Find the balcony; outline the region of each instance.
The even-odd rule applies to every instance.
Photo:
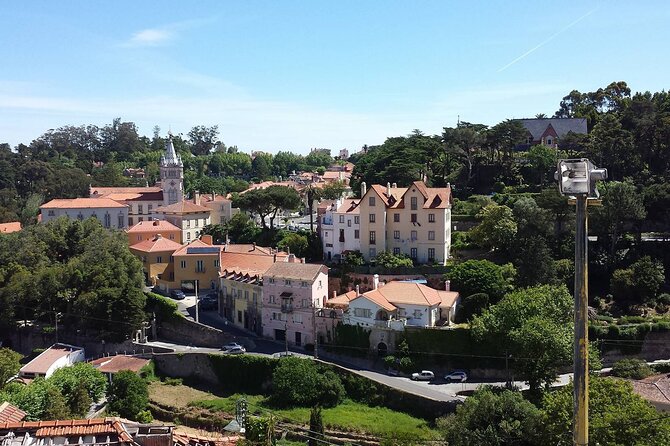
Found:
[[[397,331],[403,331],[407,323],[407,319],[391,319],[387,320],[374,320],[374,326],[378,328],[385,328]]]

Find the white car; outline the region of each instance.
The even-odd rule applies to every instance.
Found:
[[[445,375],[444,379],[448,382],[466,382],[467,380],[467,375],[465,372],[461,371],[456,371],[449,374]]]
[[[232,342],[227,344],[222,347],[222,351],[227,352],[234,349],[243,349],[244,351],[244,347],[239,344],[235,342]]]
[[[229,354],[242,354],[246,352],[246,350],[244,347],[240,346],[238,346],[225,351],[224,352],[224,353]]]
[[[423,371],[411,374],[411,379],[415,381],[430,381],[434,379],[434,373],[431,371],[423,370]]]

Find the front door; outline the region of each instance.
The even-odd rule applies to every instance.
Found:
[[[296,332],[295,335],[295,345],[297,346],[301,346],[302,338],[301,334],[300,332]]]

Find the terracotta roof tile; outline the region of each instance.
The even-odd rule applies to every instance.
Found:
[[[106,187],[90,186],[90,195],[104,196],[108,194],[117,193],[132,193],[137,194],[158,192],[162,192],[161,187]]]
[[[265,274],[265,277],[277,277],[310,282],[313,282],[320,273],[323,272],[327,274],[328,268],[321,264],[291,263],[293,262],[277,262],[272,265]]]
[[[337,296],[326,301],[326,306],[348,306],[350,301],[356,298],[357,294],[355,290],[352,290]]]
[[[64,209],[78,209],[101,208],[125,208],[127,205],[108,198],[77,198],[73,199],[54,199],[40,206],[41,209],[53,209],[57,208]]]
[[[349,199],[345,199],[340,206],[336,211],[338,213],[342,213],[359,214],[360,210],[359,206],[360,200]]]
[[[19,231],[22,229],[21,223],[19,222],[7,222],[9,223],[4,223],[0,224],[0,233],[11,233]]]
[[[206,243],[199,239],[198,239],[186,244],[181,246],[181,248],[174,252],[172,256],[195,255],[219,255],[220,252],[223,251],[223,245],[213,245]],[[204,252],[196,253],[189,253],[189,248],[212,248],[212,252],[202,253]]]
[[[125,429],[118,418],[101,418],[99,419],[71,420],[37,421],[33,422],[0,423],[0,431],[17,430],[31,432],[32,436],[37,437],[64,437],[69,436],[104,435],[115,434],[122,443],[134,443],[133,439]],[[99,444],[105,444],[107,441],[98,441]]]
[[[174,241],[161,236],[159,235],[151,240],[146,240],[130,246],[130,249],[137,251],[144,252],[174,252],[182,248],[182,245]]]
[[[0,404],[0,423],[11,423],[20,422],[26,415],[26,413],[17,407],[14,406],[8,402],[4,402]]]
[[[189,213],[207,213],[212,212],[210,208],[203,206],[194,204],[193,202],[187,201],[184,201],[176,203],[170,205],[158,207],[153,211],[156,213],[182,214]]]
[[[226,251],[221,253],[221,277],[232,278],[237,275],[247,275],[250,277],[256,276],[261,277],[272,267],[275,262],[273,254],[262,252],[253,252],[239,253]],[[281,252],[277,254],[277,262],[284,262],[287,257],[286,253]]]
[[[80,347],[71,346],[64,344],[54,344],[25,365],[20,369],[20,373],[24,373],[45,374],[55,361],[72,353],[79,350],[84,350]]]
[[[165,220],[152,220],[150,221],[143,221],[139,222],[127,230],[128,233],[153,233],[157,231],[181,231],[181,229],[173,224]]]
[[[391,311],[399,305],[420,305],[433,306],[437,305],[444,308],[452,307],[458,298],[459,293],[452,291],[444,291],[431,288],[425,285],[411,282],[407,282],[393,281],[381,286],[376,290],[369,291],[360,295],[376,303],[383,308]]]

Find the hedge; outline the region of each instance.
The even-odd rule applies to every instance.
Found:
[[[273,373],[279,362],[279,359],[261,356],[249,355],[243,355],[237,356],[210,354],[209,357],[212,369],[216,375],[222,388],[225,392],[270,395],[272,377]]]
[[[149,313],[154,313],[159,321],[172,321],[183,317],[183,315],[179,312],[177,303],[165,297],[153,292],[146,292],[146,299],[145,310]]]

